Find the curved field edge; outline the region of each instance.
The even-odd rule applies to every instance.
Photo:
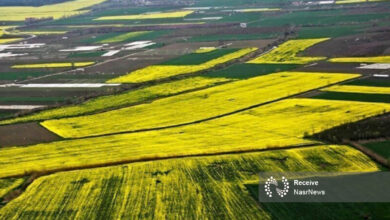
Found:
[[[304,64],[308,63],[323,60],[327,57],[302,57],[297,55],[308,48],[315,45],[328,40],[331,38],[316,38],[314,39],[308,39],[290,40],[282,44],[277,47],[274,47],[271,51],[267,52],[252,60],[248,61],[248,63],[257,64]]]
[[[38,121],[68,117],[94,113],[99,111],[110,110],[121,107],[138,104],[146,101],[150,101],[154,99],[161,98],[205,88],[210,87],[235,80],[223,77],[209,78],[199,76],[181,80],[160,84],[128,91],[118,94],[98,97],[76,105],[62,107],[53,109],[45,110],[29,115],[11,119],[0,121],[0,125],[19,123],[23,122]]]
[[[179,218],[191,219],[195,218],[254,219],[270,219],[269,213],[251,197],[245,186],[247,182],[254,183],[258,178],[258,172],[265,171],[329,171],[352,172],[371,172],[381,170],[378,166],[366,156],[360,152],[348,146],[325,146],[265,152],[165,160],[137,163],[112,167],[58,173],[37,179],[32,183],[22,195],[9,203],[0,210],[0,216],[4,219],[52,219],[56,218],[79,219],[93,219],[97,218],[112,219],[123,219],[140,218],[144,219]]]
[[[26,17],[52,17],[55,19],[77,15],[88,12],[85,8],[91,7],[91,6],[105,2],[107,0],[75,0],[56,4],[37,7],[26,7],[22,6],[10,7],[0,7],[1,21],[24,21]]]
[[[150,81],[154,81],[176,76],[190,74],[206,70],[214,67],[221,64],[226,63],[239,58],[247,55],[257,50],[257,48],[245,48],[232,53],[227,54],[198,65],[152,65],[132,72],[126,75],[116,78],[107,81],[107,83],[142,83]]]
[[[12,177],[35,173],[40,173],[105,166],[132,162],[189,156],[244,152],[313,145],[319,142],[303,138],[309,135],[343,124],[349,123],[390,111],[390,105],[386,104],[321,100],[311,99],[289,99],[251,109],[235,114],[200,123],[180,127],[142,132],[120,134],[89,138],[61,141],[24,147],[12,147],[0,149],[0,177]]]
[[[126,132],[138,131],[155,128],[160,128],[191,123],[228,114],[237,111],[266,103],[343,81],[355,78],[361,75],[355,74],[330,73],[291,72],[281,72],[238,81],[194,92],[188,93],[154,101],[154,102],[106,112],[98,114],[78,117],[44,121],[41,125],[62,137],[69,138],[76,138]]]

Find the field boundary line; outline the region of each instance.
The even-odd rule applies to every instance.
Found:
[[[349,140],[343,140],[343,142],[348,144],[352,146],[366,155],[375,161],[384,166],[388,168],[390,168],[390,163],[387,159],[371,150],[364,146],[356,142]]]
[[[24,177],[29,175],[40,176],[38,177],[50,175],[55,173],[62,172],[80,170],[99,168],[129,164],[143,162],[147,162],[164,160],[185,158],[202,157],[207,157],[225,155],[238,154],[251,153],[272,151],[305,148],[320,146],[325,145],[321,141],[316,143],[312,143],[293,145],[282,147],[270,148],[262,149],[240,150],[228,151],[224,152],[204,153],[191,154],[185,155],[167,156],[163,156],[159,157],[157,156],[145,157],[137,159],[129,159],[110,162],[92,164],[88,165],[83,165],[71,167],[52,169],[51,171],[37,172],[27,172],[23,174],[13,175],[9,175],[1,178],[17,178]]]
[[[343,81],[334,83],[324,86],[309,90],[299,93],[287,96],[269,101],[258,104],[257,104],[240,109],[230,112],[203,119],[190,122],[172,125],[169,126],[157,127],[142,129],[135,130],[131,131],[125,131],[106,134],[98,135],[94,135],[82,137],[72,138],[63,138],[63,140],[73,140],[91,138],[102,137],[114,135],[125,134],[143,132],[161,130],[180,127],[195,124],[197,124],[228,116],[232,115],[255,108],[274,103],[287,99],[297,97],[303,95],[307,93],[338,84],[344,82],[351,80],[352,79],[348,79]],[[46,128],[44,128],[51,132],[53,132]],[[356,79],[360,78],[361,77],[357,77]]]

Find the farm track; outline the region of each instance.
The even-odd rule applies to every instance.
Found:
[[[351,146],[352,146],[363,153],[368,156],[375,161],[384,166],[388,168],[390,168],[390,164],[388,160],[382,156],[378,154],[364,146],[359,143],[352,141],[348,140],[344,140],[345,143]]]
[[[65,168],[53,170],[49,172],[45,172],[39,173],[39,172],[20,175],[10,176],[5,178],[19,178],[28,177],[21,186],[14,189],[7,193],[3,198],[5,198],[0,206],[0,209],[8,203],[22,195],[29,186],[37,179],[41,177],[51,175],[59,172],[63,172],[90,169],[99,168],[129,164],[142,162],[159,161],[164,160],[185,158],[206,157],[218,156],[227,155],[249,153],[256,153],[268,151],[276,151],[302,148],[306,148],[318,146],[322,146],[319,142],[314,144],[304,144],[298,145],[272,149],[260,149],[240,151],[225,152],[221,153],[198,154],[190,155],[176,156],[156,158],[145,158],[137,160],[126,160],[108,163],[83,166],[72,167],[70,168]]]
[[[146,52],[153,50],[154,49],[151,49],[149,50],[137,52],[121,57],[111,59],[101,62],[83,68],[86,69],[109,63],[110,62],[117,61],[122,59],[126,59],[130,57],[139,53]],[[66,70],[68,71],[63,71],[58,73],[50,74],[33,78],[25,80],[19,81],[17,82],[20,83],[26,83],[37,80],[54,76],[62,75],[63,74],[75,72],[77,70]]]
[[[154,131],[174,128],[201,123],[229,116],[249,110],[255,108],[267,105],[284,100],[292,98],[301,97],[314,91],[315,91],[328,87],[339,84],[340,83],[347,82],[361,78],[359,77],[357,78],[351,79],[331,84],[321,87],[300,93],[280,98],[259,104],[254,105],[234,111],[212,117],[206,118],[199,120],[186,123],[177,124],[168,126],[150,128],[146,129],[142,129],[130,131],[119,132],[99,135],[93,135],[85,137],[75,138],[65,138],[62,140],[75,140],[79,139],[92,138],[108,136],[122,134],[136,133],[150,131]],[[52,131],[47,130],[50,132]],[[46,129],[48,128],[43,128]]]

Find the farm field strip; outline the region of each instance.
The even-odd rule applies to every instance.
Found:
[[[346,85],[364,86],[377,87],[390,87],[390,81],[382,79],[382,77],[377,77],[374,75],[373,77],[365,78],[360,79],[351,81],[345,84]]]
[[[326,92],[316,95],[310,98],[318,99],[335,100],[357,101],[366,102],[389,103],[390,103],[390,95],[388,94],[382,94],[362,93],[344,92],[340,92],[326,91]]]
[[[320,43],[329,39],[330,38],[318,38],[316,39],[308,39],[290,40],[284,43],[273,49],[269,52],[262,55],[248,62],[248,63],[259,64],[305,64],[326,59],[326,57],[302,57],[298,56],[299,53],[312,46],[316,44]]]
[[[23,38],[3,38],[5,39],[0,39],[0,44],[3,44],[10,43],[18,41],[23,40]]]
[[[123,49],[126,50],[134,50],[139,49],[146,48],[150,46],[154,45],[157,43],[150,41],[137,41],[124,45],[127,46]]]
[[[250,107],[311,90],[359,76],[358,74],[326,73],[290,72],[281,72],[234,82],[203,90],[158,100],[151,103],[119,109],[98,114],[64,119],[44,121],[40,124],[52,132],[66,138],[75,138],[141,130],[173,126],[182,124],[186,124],[219,116],[241,110]]]
[[[233,10],[236,12],[270,12],[279,11],[282,9],[278,8],[250,8],[246,9],[239,9]]]
[[[2,198],[8,193],[12,190],[16,188],[21,185],[24,181],[24,179],[22,178],[10,178],[8,179],[0,179],[0,198]]]
[[[90,51],[97,50],[103,47],[104,46],[77,46],[77,47],[70,49],[63,49],[59,51],[64,52],[75,52],[86,51]]]
[[[222,34],[215,34],[196,36],[192,36],[189,40],[189,42],[209,42],[221,40],[226,41],[231,41],[250,40],[268,39],[272,39],[277,37],[279,33],[261,33],[257,34],[228,34],[230,35]]]
[[[187,54],[177,57],[168,60],[159,64],[160,65],[199,65],[215,59],[220,58],[224,56],[240,50],[241,49],[235,48],[220,48],[220,49],[207,52],[203,53],[196,53],[196,51],[192,53]]]
[[[96,83],[79,83],[59,84],[47,83],[45,84],[6,84],[0,85],[0,88],[10,88],[14,87],[23,88],[98,88],[112,86],[118,86],[121,84],[116,84]]]
[[[111,49],[110,51],[103,51],[97,50],[95,51],[84,51],[72,52],[67,55],[67,58],[86,58],[99,57],[104,55],[105,54],[111,55]],[[109,52],[110,54],[108,54]]]
[[[374,57],[344,57],[334,58],[327,60],[330,62],[349,63],[390,63],[390,56],[378,56]]]
[[[83,103],[76,105],[41,111],[41,112],[26,116],[12,119],[4,121],[0,121],[0,124],[5,124],[22,122],[33,121],[37,121],[81,115],[112,108],[118,108],[122,106],[131,105],[159,98],[173,95],[194,90],[210,87],[222,83],[233,81],[235,79],[222,78],[224,77],[216,78],[207,78],[199,76],[181,80],[175,81],[129,91],[114,95],[104,96],[89,100]]]
[[[214,67],[217,65],[228,62],[246,55],[258,49],[256,48],[246,48],[223,56],[206,62],[199,65],[152,65],[132,72],[126,75],[106,81],[109,83],[138,83],[161,79],[180,75],[193,73],[209,69]]]
[[[374,2],[387,1],[385,0],[336,0],[336,4],[348,4],[359,3]]]
[[[259,76],[275,73],[288,71],[292,71],[300,66],[299,65],[293,64],[256,64],[242,63],[238,63],[218,70],[207,73],[206,76],[211,77],[227,77],[237,79],[247,79]]]
[[[36,43],[32,44],[12,44],[0,45],[0,51],[6,50],[23,49],[31,49],[44,47],[47,44],[43,43]]]
[[[217,16],[215,17],[208,17],[196,18],[192,18],[184,19],[184,21],[202,21],[209,20],[207,21],[214,20],[219,20],[223,18],[224,17]]]
[[[93,20],[95,20],[99,21],[106,20],[134,20],[153,19],[157,19],[176,18],[181,18],[193,13],[195,11],[189,10],[185,10],[181,11],[165,12],[150,13],[134,15],[124,15],[112,16],[108,16],[100,17]]]
[[[53,217],[75,219],[95,218],[116,219],[149,218],[169,219],[182,218],[189,219],[193,218],[254,219],[272,219],[263,206],[259,206],[246,189],[245,184],[257,181],[259,172],[264,171],[325,171],[356,172],[374,172],[380,169],[375,163],[362,153],[348,146],[323,145],[316,147],[265,152],[165,160],[136,163],[118,166],[67,172],[63,172],[39,178],[33,182],[21,196],[13,200],[0,210],[0,217],[4,219],[37,218],[49,218]]]
[[[202,47],[198,49],[194,52],[197,53],[206,53],[211,52],[217,50],[217,48],[213,47]]]
[[[336,85],[334,86],[322,89],[320,90],[324,91],[339,92],[355,93],[359,93],[378,94],[390,94],[390,87],[383,87],[365,86],[345,85]]]
[[[45,31],[16,31],[10,32],[13,34],[34,35],[58,35],[67,33],[67,31],[51,31],[47,30]]]
[[[17,69],[23,69],[40,68],[63,68],[78,67],[82,67],[89,66],[95,64],[95,62],[75,62],[73,63],[43,63],[31,64],[27,64],[13,65],[12,68]]]
[[[123,34],[122,34],[99,41],[99,43],[113,43],[122,42],[135,37],[141,36],[152,32],[150,31],[138,31],[136,32],[131,32]]]
[[[374,153],[378,154],[383,157],[387,159],[390,163],[390,141],[388,140],[383,141],[373,142],[363,143],[364,146],[373,151],[374,151]]]
[[[347,123],[351,123],[369,117],[385,113],[390,111],[390,105],[379,103],[370,103],[305,99],[289,99],[255,108],[231,115],[200,123],[173,128],[133,133],[128,133],[90,138],[67,140],[41,144],[25,147],[9,147],[0,149],[0,178],[24,175],[35,172],[46,172],[102,166],[140,161],[189,156],[255,151],[320,144],[320,142],[303,138],[306,136]]]
[[[0,58],[12,57],[23,56],[28,55],[27,53],[17,54],[10,52],[6,52],[8,53],[0,53]]]
[[[1,21],[24,21],[26,17],[33,17],[37,18],[48,17],[53,17],[54,19],[58,19],[62,17],[67,17],[84,13],[88,12],[90,10],[80,10],[103,2],[107,0],[75,0],[56,4],[48,5],[37,7],[20,6],[8,7],[0,7]]]
[[[108,52],[103,54],[102,57],[109,57],[114,55],[120,52],[120,50],[112,50],[108,51]]]
[[[151,22],[149,23],[145,23],[139,24],[135,23],[131,24],[103,24],[85,25],[76,25],[78,24],[71,25],[67,25],[63,27],[72,28],[81,28],[100,27],[130,27],[149,26],[168,26],[172,25],[179,26],[184,25],[182,26],[190,25],[194,25],[205,24],[205,22],[174,22],[168,23],[170,22],[164,23],[155,23]]]
[[[41,108],[47,107],[44,105],[1,105],[0,103],[0,110],[29,110]]]

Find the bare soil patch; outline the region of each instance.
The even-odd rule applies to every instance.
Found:
[[[334,57],[367,56],[377,56],[384,55],[384,53],[390,46],[390,33],[374,33],[360,34],[352,36],[339,38],[335,38],[324,42],[314,46],[307,49],[304,54],[307,56],[324,56],[332,58]]]
[[[31,123],[27,123],[11,125],[0,126],[0,147],[13,146],[21,146],[41,143],[44,142],[49,142],[53,141],[60,140],[60,137],[52,133],[38,124],[38,123],[33,122]]]

